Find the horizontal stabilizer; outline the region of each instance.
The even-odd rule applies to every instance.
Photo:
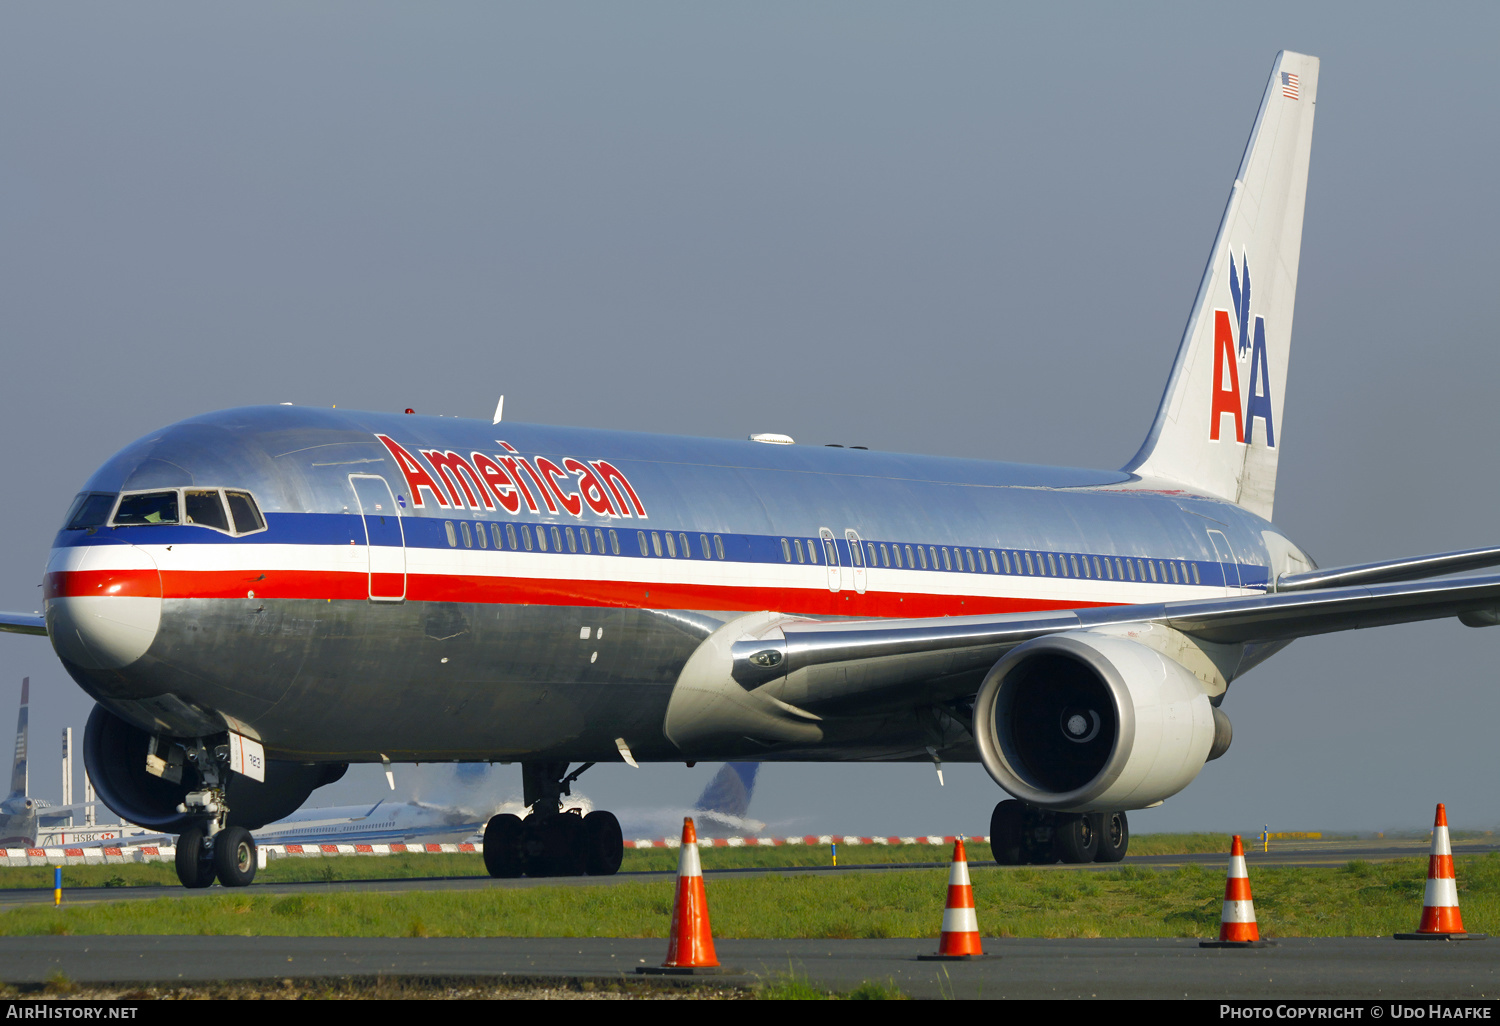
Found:
[[[37,614],[28,614],[5,612],[0,612],[0,632],[4,632],[39,635],[45,636],[47,632],[44,616]]]
[[[1275,584],[1274,591],[1278,593],[1350,586],[1380,584],[1423,579],[1485,568],[1500,565],[1500,548],[1489,547],[1325,569],[1282,575]]]

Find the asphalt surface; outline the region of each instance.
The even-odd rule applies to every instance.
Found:
[[[1203,949],[1192,939],[986,940],[987,960],[962,963],[920,962],[915,957],[934,945],[930,940],[781,941],[723,940],[716,942],[720,963],[744,972],[702,980],[713,985],[751,984],[794,973],[823,988],[848,992],[864,980],[889,981],[914,998],[1182,998],[1205,999],[1325,998],[1363,1000],[1430,998],[1493,1000],[1500,992],[1500,941],[1404,942],[1387,938],[1287,939],[1273,947],[1249,950]],[[0,973],[11,984],[36,984],[59,970],[76,983],[193,984],[219,981],[396,977],[448,981],[508,979],[517,983],[569,980],[607,981],[634,978],[634,967],[659,964],[666,947],[661,940],[496,938],[473,939],[165,937],[47,937],[0,938]]]

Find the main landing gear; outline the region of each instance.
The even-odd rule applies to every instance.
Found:
[[[1009,798],[996,805],[991,818],[991,846],[997,864],[1008,865],[1064,863],[1119,862],[1125,857],[1129,842],[1128,822],[1125,812],[1069,814],[1046,810]]]
[[[579,808],[564,808],[563,797],[571,794],[570,784],[594,763],[586,763],[569,775],[567,762],[523,762],[523,799],[530,811],[525,819],[508,813],[491,817],[484,832],[484,859],[489,874],[497,878],[594,875],[615,875],[623,860],[623,838],[619,822],[613,814],[599,809],[583,816]]]
[[[199,741],[185,752],[187,760],[195,765],[203,784],[201,788],[186,795],[178,811],[192,816],[195,822],[177,839],[175,865],[180,882],[187,888],[197,889],[209,887],[217,879],[225,887],[243,887],[253,882],[257,867],[256,845],[248,830],[242,827],[226,825],[229,809],[225,799],[223,762],[228,758],[227,750],[209,750]]]

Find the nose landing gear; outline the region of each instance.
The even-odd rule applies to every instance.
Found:
[[[1046,810],[1009,798],[996,805],[991,818],[991,843],[996,863],[1004,865],[1105,862],[1118,862],[1125,857],[1129,841],[1128,823],[1125,812],[1069,814]]]
[[[209,887],[216,878],[226,887],[244,887],[253,881],[257,867],[256,845],[248,830],[238,826],[227,826],[228,807],[223,786],[225,769],[221,762],[227,760],[227,751],[208,750],[200,740],[186,752],[187,760],[195,766],[203,784],[200,789],[189,793],[178,807],[180,813],[192,815],[195,821],[177,840],[175,866],[180,881],[186,888],[199,889]]]
[[[571,794],[570,783],[594,764],[588,762],[569,775],[567,762],[523,763],[523,799],[531,810],[525,819],[509,814],[496,815],[487,823],[484,835],[486,869],[496,878],[593,875],[614,875],[623,860],[623,838],[619,822],[613,814],[599,809],[584,816],[579,808],[564,808],[563,797]]]

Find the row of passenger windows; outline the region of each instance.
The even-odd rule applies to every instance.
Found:
[[[1202,584],[1197,565],[1184,561],[1101,556],[852,541],[850,551],[857,566],[935,570],[1184,584]],[[481,548],[621,555],[621,544],[617,530],[535,525],[445,521],[446,538],[450,547]],[[698,534],[696,550],[688,533],[635,531],[640,556],[676,558],[726,559],[722,536]],[[834,539],[781,538],[780,547],[785,562],[839,565]]]
[[[530,551],[534,550],[591,554],[621,554],[621,544],[617,530],[535,525],[515,524],[477,523],[445,521],[445,533],[449,547],[476,547]],[[666,556],[672,558],[692,558],[694,554],[688,533],[636,531],[636,538],[640,556]],[[701,559],[726,559],[722,536],[698,534],[698,553]]]
[[[856,566],[897,568],[1098,579],[1201,584],[1197,565],[1183,561],[1033,552],[1021,550],[988,550],[941,546],[851,541],[850,550]],[[839,562],[832,538],[805,539],[783,537],[780,542],[785,563],[821,562],[832,566]]]

